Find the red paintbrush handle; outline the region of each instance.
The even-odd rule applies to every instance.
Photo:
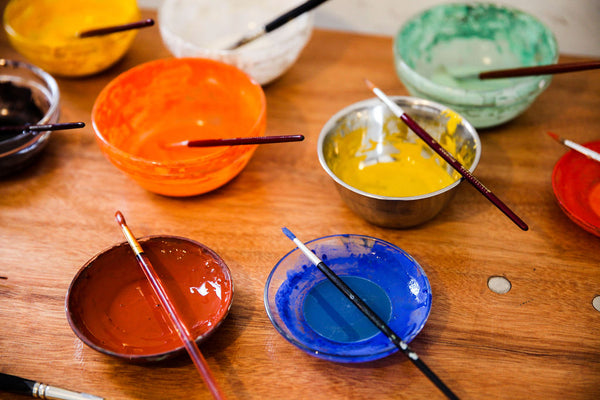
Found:
[[[580,62],[557,64],[519,68],[498,70],[492,71],[482,72],[478,75],[479,79],[489,79],[500,78],[517,77],[538,75],[555,74],[580,71],[600,68],[600,61],[589,61],[587,62]]]
[[[459,162],[435,140],[408,115],[405,113],[400,117],[407,126],[424,141],[449,164],[457,171],[472,185],[508,217],[520,228],[525,231],[528,230],[527,224],[520,218],[504,203],[489,190]]]
[[[221,146],[244,145],[264,144],[273,143],[300,141],[304,139],[304,135],[273,135],[275,136],[252,137],[230,138],[196,140],[190,140],[187,144],[188,147],[206,147]]]

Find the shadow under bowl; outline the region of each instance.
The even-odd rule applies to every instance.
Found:
[[[138,263],[129,243],[125,242],[102,251],[86,263],[75,276],[68,290],[66,298],[66,312],[69,323],[75,334],[88,346],[102,353],[131,361],[158,361],[172,357],[184,351],[183,343]],[[223,321],[229,312],[233,297],[233,281],[227,265],[216,253],[202,244],[188,239],[174,236],[150,236],[139,239],[140,244],[162,282],[175,308],[182,317],[192,336],[199,343],[212,334]]]
[[[14,126],[44,124],[50,124],[58,122],[60,110],[60,94],[58,86],[54,78],[46,72],[35,66],[24,62],[4,59],[0,59],[0,107],[2,111],[0,118],[0,126]],[[25,168],[35,161],[48,143],[51,135],[50,131],[23,131],[19,132],[0,132],[0,177],[5,177],[13,174]]]
[[[397,352],[398,348],[363,315],[325,276],[299,249],[294,249],[284,256],[275,266],[268,277],[264,291],[264,303],[269,318],[276,329],[284,338],[303,351],[315,357],[336,362],[353,363],[373,361]],[[321,259],[405,342],[411,342],[424,326],[431,310],[432,299],[430,283],[423,269],[410,255],[391,243],[372,237],[360,235],[331,235],[307,242],[306,246]]]
[[[318,142],[318,157],[323,168],[334,181],[341,197],[350,209],[367,221],[375,225],[392,228],[409,228],[429,221],[441,212],[455,195],[456,189],[464,179],[411,131],[377,97],[349,105],[328,120],[321,131]],[[475,170],[481,155],[481,142],[476,130],[468,121],[445,106],[431,101],[411,97],[389,96],[398,105],[471,172]],[[433,190],[413,195],[411,186],[430,181]],[[366,173],[373,166],[389,165],[398,163],[396,170],[376,170]],[[391,188],[412,194],[394,195],[380,193]],[[436,175],[423,174],[432,170]]]
[[[552,31],[536,18],[517,9],[494,4],[474,3],[465,4],[453,3],[435,6],[420,13],[408,20],[399,30],[394,39],[393,51],[397,74],[411,95],[435,101],[446,105],[465,117],[477,128],[492,127],[511,120],[526,110],[541,92],[548,87],[551,81],[551,75],[485,80],[465,77],[482,71],[552,64],[558,60],[558,46]]]

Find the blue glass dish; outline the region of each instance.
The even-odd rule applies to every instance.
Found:
[[[397,351],[397,347],[382,333],[347,299],[331,284],[320,270],[312,264],[297,248],[284,256],[276,265],[270,274],[265,285],[264,300],[267,313],[274,326],[283,337],[302,350],[316,357],[332,361],[349,363],[373,361],[387,356]],[[347,234],[328,236],[309,241],[305,244],[355,291],[406,343],[410,342],[423,328],[430,313],[432,300],[430,283],[421,266],[408,254],[398,247],[386,241],[368,236]]]

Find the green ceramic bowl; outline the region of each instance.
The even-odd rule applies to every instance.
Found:
[[[524,112],[541,92],[550,85],[551,75],[542,76],[481,80],[469,76],[480,71],[540,65],[555,63],[558,58],[558,46],[553,33],[536,18],[517,9],[491,4],[470,3],[466,4],[446,4],[433,7],[411,18],[399,30],[394,41],[394,55],[396,70],[401,80],[412,95],[442,103],[467,118],[471,124],[477,128],[496,126],[512,119]]]

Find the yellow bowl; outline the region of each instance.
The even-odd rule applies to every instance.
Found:
[[[13,47],[35,65],[52,74],[64,76],[81,76],[90,75],[106,69],[119,60],[129,48],[136,34],[136,30],[132,30],[100,36],[79,39],[76,34],[86,30],[129,23],[140,19],[140,13],[136,0],[63,0],[59,1],[47,0],[10,0],[4,12],[4,26]]]

